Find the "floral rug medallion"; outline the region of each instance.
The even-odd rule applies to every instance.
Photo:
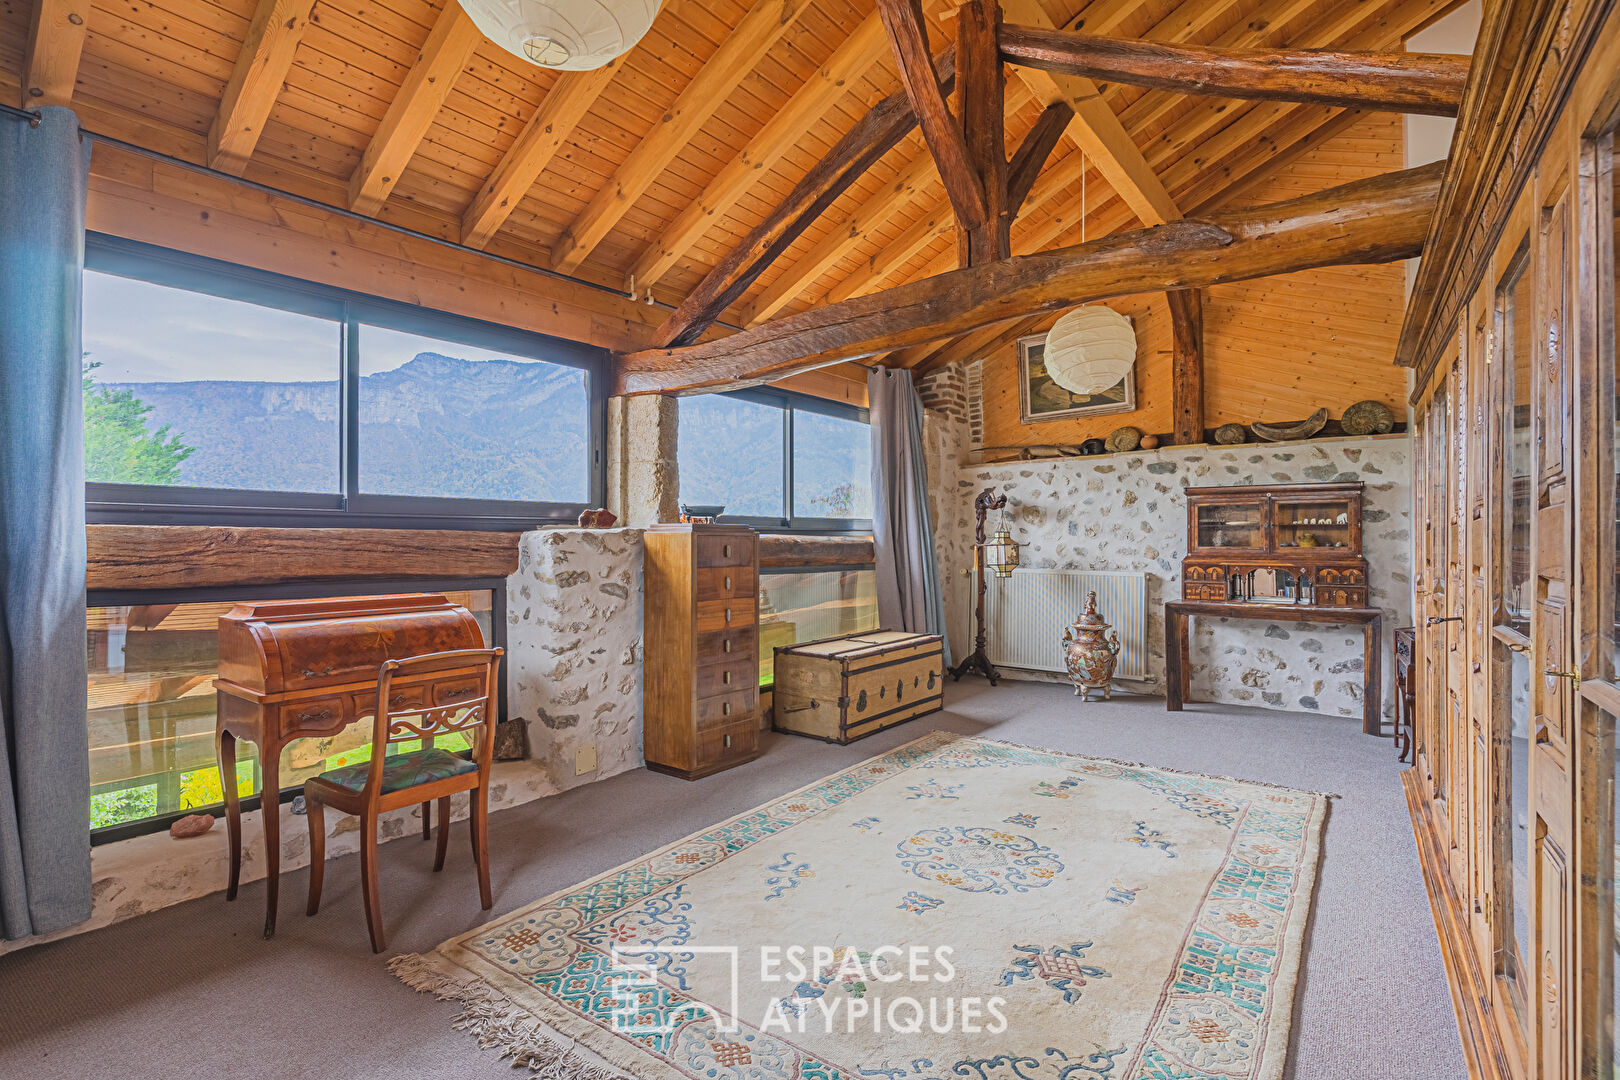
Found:
[[[397,956],[391,966],[408,984],[463,1004],[457,1024],[517,1062],[558,1078],[664,1080],[1270,1080],[1281,1077],[1327,796],[1252,782],[1194,775],[935,732],[444,943],[433,954]]]

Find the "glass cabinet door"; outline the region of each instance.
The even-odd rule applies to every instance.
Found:
[[[1276,544],[1278,548],[1295,547],[1358,548],[1358,538],[1354,535],[1350,500],[1345,498],[1313,499],[1279,498],[1276,502],[1275,516]]]
[[[1264,547],[1264,525],[1262,507],[1258,502],[1250,503],[1206,505],[1197,508],[1197,542],[1199,547],[1260,549]]]

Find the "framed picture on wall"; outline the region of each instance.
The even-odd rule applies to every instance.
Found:
[[[1044,363],[1045,333],[1018,339],[1019,361],[1020,421],[1026,423],[1135,411],[1136,407],[1136,392],[1133,367],[1119,383],[1099,393],[1088,395],[1074,394],[1054,382],[1048,374]]]

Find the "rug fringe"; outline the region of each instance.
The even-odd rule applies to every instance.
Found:
[[[1143,762],[1073,753],[1048,747],[1042,747],[973,735],[958,734],[957,738],[970,739],[982,742],[1081,760],[1101,762],[1126,767],[1147,769],[1155,771],[1210,780],[1230,782],[1312,795],[1329,800],[1343,798],[1339,794],[1295,787],[1283,784],[1175,768]],[[956,734],[936,730],[935,734]]]
[[[502,1058],[510,1059],[514,1068],[526,1068],[539,1080],[626,1080],[625,1074],[579,1056],[576,1044],[560,1035],[482,981],[454,976],[436,954],[399,954],[388,961],[388,968],[394,975],[417,992],[433,994],[437,999],[459,1003],[461,1010],[451,1025],[474,1036],[481,1050],[496,1050]]]

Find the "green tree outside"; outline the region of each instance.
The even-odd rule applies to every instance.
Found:
[[[162,485],[179,484],[181,464],[195,452],[195,447],[184,445],[179,435],[170,435],[170,425],[166,424],[154,431],[148,429],[146,416],[153,410],[131,391],[111,388],[96,382],[93,373],[99,364],[86,362],[83,366],[83,392],[86,477],[88,481]]]

